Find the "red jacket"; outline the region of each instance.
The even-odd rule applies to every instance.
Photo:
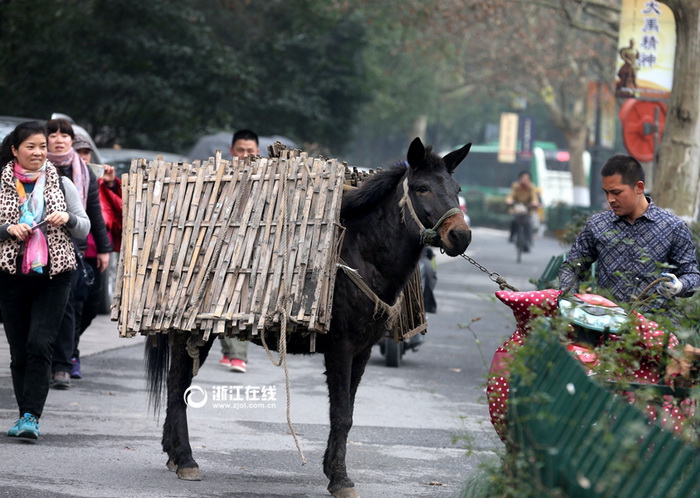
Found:
[[[122,199],[121,182],[119,178],[115,178],[115,183],[111,188],[107,186],[103,179],[98,179],[98,188],[102,214],[104,219],[108,234],[115,252],[119,252],[121,244],[122,218]],[[86,252],[86,257],[96,257],[97,254],[95,242],[90,234],[88,237],[88,246]]]

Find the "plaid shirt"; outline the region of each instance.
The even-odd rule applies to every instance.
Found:
[[[590,268],[593,262],[597,261],[596,275],[599,287],[609,290],[618,302],[628,302],[663,272],[674,273],[684,285],[679,297],[689,297],[700,285],[700,273],[690,230],[681,219],[667,211],[658,207],[647,197],[649,205],[645,213],[632,224],[610,210],[591,216],[570,250],[566,263],[562,265],[559,275],[561,289],[568,287],[577,273],[581,274]]]

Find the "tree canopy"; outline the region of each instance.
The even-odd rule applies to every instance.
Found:
[[[101,145],[117,142],[134,147],[182,150],[206,132],[241,127],[255,128],[262,134],[285,134],[300,141],[321,143],[326,147],[341,146],[347,139],[347,123],[351,122],[365,97],[363,60],[361,56],[364,37],[362,26],[336,9],[324,8],[325,2],[299,0],[258,2],[214,0],[148,0],[38,0],[34,2],[4,0],[0,22],[0,80],[5,96],[0,102],[0,113],[48,119],[52,112],[65,112],[90,130]]]
[[[572,144],[582,148],[582,89],[609,56],[605,43],[567,28],[565,13],[541,14],[551,0],[534,3],[518,0],[387,0],[380,2],[373,0],[165,0],[0,0],[0,80],[5,98],[0,99],[0,114],[47,118],[54,111],[68,114],[94,134],[99,144],[184,152],[199,136],[217,131],[248,127],[264,135],[287,135],[312,152],[341,156],[358,165],[377,165],[404,154],[408,143],[417,134],[440,149],[483,140],[487,124],[498,122],[499,113],[510,109],[514,97],[528,97],[528,114],[538,115],[537,139],[556,137],[555,128]]]

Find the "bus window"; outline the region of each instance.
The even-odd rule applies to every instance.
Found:
[[[464,162],[454,173],[455,178],[465,191],[475,189],[485,193],[507,193],[512,183],[517,180],[519,172],[529,168],[523,164],[513,163],[500,163],[497,158],[497,152],[473,150],[477,147],[472,148]]]
[[[574,205],[574,190],[569,161],[570,157],[568,151],[554,150],[545,150],[536,146],[534,150],[533,179],[540,188],[543,207],[548,207],[554,204],[563,203],[570,205]],[[590,156],[589,152],[584,152],[583,160],[586,177],[589,177],[590,165]]]

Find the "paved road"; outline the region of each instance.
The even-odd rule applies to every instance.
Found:
[[[184,482],[168,471],[159,444],[163,415],[158,419],[148,412],[142,360],[143,339],[118,339],[116,324],[101,316],[83,339],[83,377],[68,391],[51,391],[41,423],[42,437],[35,443],[0,436],[0,496],[183,497],[192,496],[277,497],[285,496],[324,497],[327,481],[320,466],[328,430],[327,399],[321,356],[290,357],[292,418],[308,463],[302,467],[285,419],[284,373],[270,363],[261,347],[251,347],[248,374],[229,373],[212,360],[203,366],[194,383],[211,393],[219,386],[235,390],[237,386],[276,389],[275,407],[217,407],[210,401],[202,408],[189,410],[191,442],[205,479],[200,482]],[[482,273],[461,258],[453,259],[440,255],[438,267],[438,313],[429,317],[429,335],[418,353],[408,352],[400,369],[386,368],[378,349],[374,353],[358,393],[353,428],[349,437],[348,466],[362,497],[457,497],[465,479],[502,447],[488,421],[483,385],[488,364],[497,345],[513,331],[512,315],[492,297],[497,287]],[[522,290],[534,288],[527,279],[540,275],[551,255],[564,250],[552,239],[538,239],[534,251],[516,265],[514,247],[505,243],[506,232],[476,228],[468,254]],[[7,346],[0,346],[0,429],[9,428],[17,415],[9,375]]]

